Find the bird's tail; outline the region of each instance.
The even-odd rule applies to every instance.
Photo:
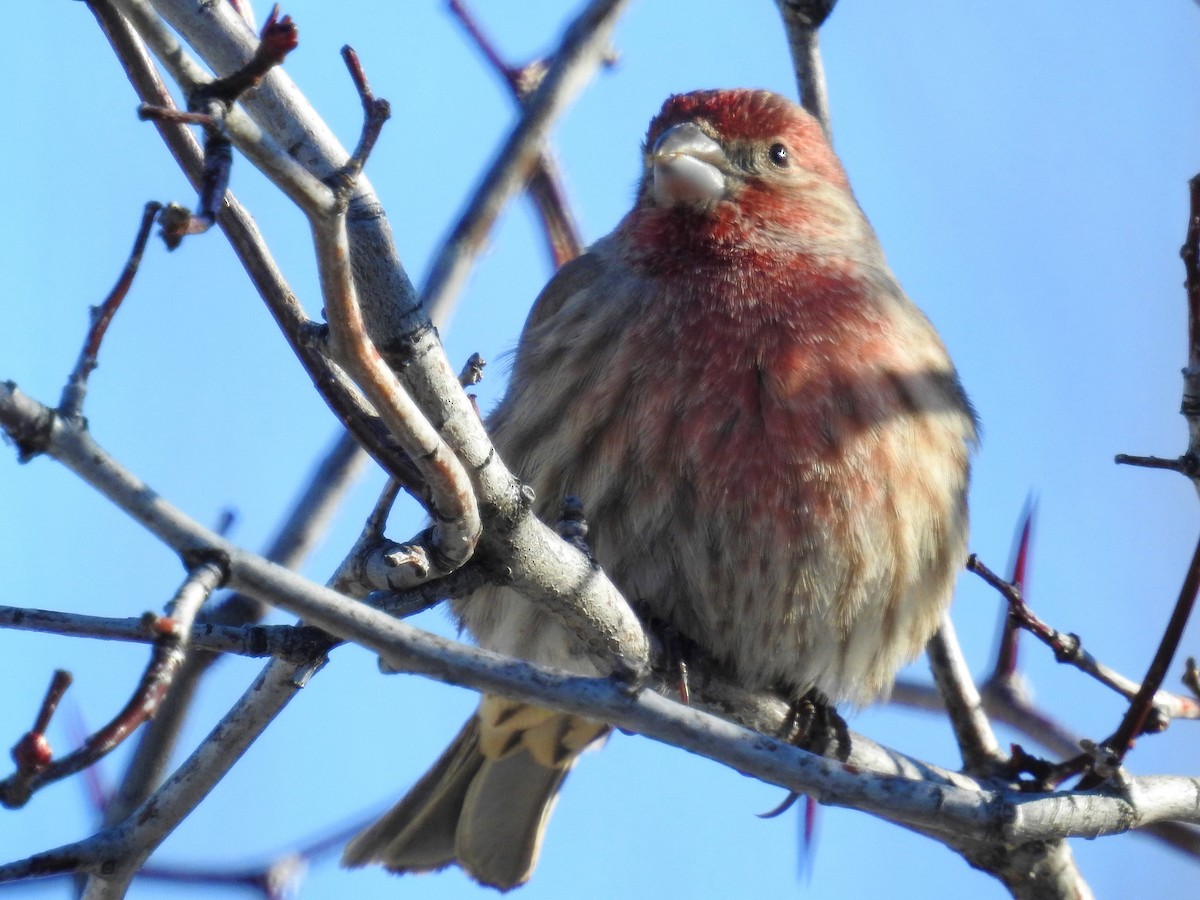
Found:
[[[343,865],[354,867],[377,863],[396,873],[437,870],[456,863],[478,882],[506,891],[528,880],[536,864],[542,839],[558,791],[579,753],[609,730],[602,724],[485,694],[478,709],[435,764],[392,809],[350,841],[343,854]]]

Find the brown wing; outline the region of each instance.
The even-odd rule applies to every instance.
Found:
[[[602,266],[597,256],[591,253],[585,253],[562,266],[545,286],[534,302],[523,330],[527,332],[554,316],[571,296],[587,287],[599,276]]]

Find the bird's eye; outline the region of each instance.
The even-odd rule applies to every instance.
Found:
[[[776,143],[771,145],[767,152],[767,157],[773,165],[779,168],[786,168],[789,163],[789,156],[787,148],[783,143]]]

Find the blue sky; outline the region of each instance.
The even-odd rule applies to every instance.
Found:
[[[985,426],[972,489],[972,550],[1002,568],[1016,519],[1030,492],[1040,500],[1031,579],[1034,605],[1055,626],[1081,634],[1091,652],[1132,677],[1143,672],[1182,578],[1197,530],[1195,501],[1182,478],[1113,466],[1115,452],[1178,454],[1187,440],[1178,410],[1186,317],[1178,251],[1186,219],[1186,179],[1199,170],[1197,7],[1192,1],[1079,3],[843,2],[823,34],[836,146],[901,282],[941,329]],[[155,244],[108,337],[86,407],[95,438],[156,489],[203,523],[235,507],[237,539],[260,548],[336,428],[217,233],[168,254]],[[8,83],[9,140],[0,144],[7,214],[0,228],[0,377],[55,403],[94,304],[104,296],[122,265],[145,200],[194,200],[152,128],[135,120],[133,94],[82,3],[18,4],[0,65]],[[540,868],[522,898],[635,896],[1002,897],[1002,889],[940,846],[852,811],[825,810],[812,877],[797,876],[797,819],[757,820],[782,794],[707,761],[621,735],[572,774],[550,828]],[[410,272],[417,280],[513,117],[512,103],[438,2],[294,2],[284,8],[300,23],[301,45],[286,68],[346,144],[355,140],[360,109],[336,51],[345,42],[357,48],[374,87],[396,110],[368,167]],[[163,863],[255,862],[396,797],[435,757],[473,705],[471,694],[412,678],[378,676],[369,654],[345,647],[160,852]],[[555,143],[586,238],[601,237],[629,207],[645,125],[668,93],[704,87],[763,86],[795,96],[791,67],[773,3],[637,0],[616,33],[620,65],[600,76],[556,129]],[[18,468],[10,451],[0,458],[1,602],[124,617],[161,606],[182,577],[178,560],[50,460]],[[478,392],[484,410],[503,392],[506,353],[549,270],[527,205],[518,202],[505,214],[444,338],[456,364],[476,350],[493,362]],[[74,670],[71,701],[94,727],[122,703],[146,660],[141,648],[0,631],[0,744],[7,746],[28,726],[53,667]],[[1196,869],[1141,837],[1075,842],[1080,863],[1099,896],[1162,895]],[[258,219],[297,293],[313,313],[320,308],[309,238],[300,215],[239,160],[232,188]],[[1085,735],[1102,738],[1119,718],[1121,703],[1028,642],[1022,664],[1043,707]],[[92,820],[79,782],[49,788],[20,813],[0,811],[0,856],[9,859],[86,835]],[[481,22],[514,61],[551,48],[566,19],[562,3],[474,1]],[[466,897],[470,885],[456,872],[396,882],[377,873],[342,874],[327,860],[309,872],[303,897]],[[891,708],[856,714],[851,726],[906,752],[954,767],[957,754],[944,721]],[[995,597],[971,576],[961,578],[954,615],[973,669],[985,672],[999,614]],[[199,740],[255,674],[256,662],[229,661],[203,690],[187,741]],[[382,480],[370,473],[305,571],[323,581],[358,529]],[[1136,748],[1133,771],[1195,773],[1186,722]],[[416,530],[420,516],[412,505],[392,517],[397,538]],[[183,890],[138,884],[132,897],[184,896]],[[24,888],[24,897],[66,897],[65,885]],[[50,736],[59,751],[69,747],[64,714]],[[1184,652],[1200,652],[1200,629],[1191,628]],[[437,611],[421,622],[448,633]],[[114,778],[123,754],[102,766]]]

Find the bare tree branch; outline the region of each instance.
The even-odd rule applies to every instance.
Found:
[[[519,699],[556,710],[591,716],[712,758],[775,784],[812,795],[824,803],[852,806],[933,835],[966,853],[984,853],[979,843],[1014,847],[1073,835],[1113,833],[1164,820],[1200,822],[1200,812],[1190,799],[1200,787],[1200,779],[1161,776],[1126,780],[1119,792],[1029,794],[986,787],[959,776],[946,783],[873,774],[895,754],[872,760],[851,756],[850,769],[691,708],[685,708],[622,681],[565,675],[425,634],[239,549],[187,519],[120,470],[86,434],[58,420],[51,427],[46,450],[168,542],[196,551],[205,546],[224,555],[232,583],[376,653],[394,670],[409,671]],[[208,740],[193,757],[201,769],[184,767],[150,801],[161,815],[165,807],[186,813],[253,738],[248,732],[224,726],[216,732],[225,743],[215,763]],[[40,424],[47,410],[6,384],[0,390],[0,422],[13,438]],[[18,877],[93,856],[74,846],[0,869],[0,880]],[[247,730],[263,727],[291,693],[279,682],[280,691],[269,692],[257,704],[245,699],[230,716],[247,720]],[[96,846],[109,854],[117,830],[98,837]],[[134,871],[144,855],[122,856],[122,871]],[[270,665],[260,681],[283,665],[289,680],[297,674],[293,664]],[[870,741],[854,738],[856,753],[869,751]],[[163,826],[160,819],[152,826],[156,835]]]
[[[527,192],[541,220],[551,261],[556,269],[582,253],[584,244],[574,217],[569,210],[561,175],[554,157],[545,146],[535,163],[527,185]],[[539,59],[517,68],[506,64],[491,41],[484,33],[474,17],[460,0],[449,0],[448,9],[458,19],[490,65],[503,77],[519,104],[524,104],[544,78],[546,71],[546,61]],[[611,50],[607,60],[614,58]]]
[[[850,762],[843,767],[705,715],[706,709],[768,733],[777,732],[787,710],[775,697],[752,697],[716,678],[695,690],[697,710],[678,707],[643,688],[662,688],[645,669],[649,644],[622,597],[586,557],[532,517],[529,496],[497,458],[393,247],[378,202],[360,171],[382,121],[370,115],[358,148],[348,157],[282,71],[272,70],[239,5],[164,0],[88,0],[139,90],[165,109],[155,123],[194,181],[208,179],[198,218],[219,219],[306,369],[331,407],[390,473],[436,512],[450,511],[450,552],[431,570],[422,560],[424,533],[408,546],[386,539],[382,504],[328,590],[246,551],[188,519],[112,460],[88,435],[76,403],[49,410],[7,383],[0,384],[0,423],[25,457],[47,452],[75,471],[191,562],[226,570],[252,608],[271,602],[316,624],[268,629],[184,629],[207,649],[248,653],[264,647],[274,658],[224,721],[177,772],[148,798],[152,775],[113,816],[115,824],[92,838],[0,868],[0,880],[53,871],[90,873],[87,897],[120,897],[140,865],[257,737],[341,637],[370,648],[391,671],[412,672],[607,721],[690,750],[831,804],[857,807],[947,844],[1021,897],[1091,896],[1062,837],[1107,834],[1145,825],[1181,846],[1195,846],[1196,830],[1167,820],[1197,822],[1198,779],[1118,777],[1094,791],[1042,791],[1000,766],[1002,755],[984,711],[1076,751],[1079,743],[1032,707],[1014,670],[976,691],[949,623],[930,645],[931,662],[957,734],[968,774],[946,772],[855,737]],[[623,0],[594,0],[566,34],[550,71],[452,233],[430,277],[426,299],[454,296],[501,207],[539,167],[549,123],[595,64],[596,48],[623,7]],[[561,615],[618,676],[608,680],[572,677],[431,637],[387,616],[501,580]],[[201,154],[182,122],[198,123],[234,143],[310,216],[320,252],[323,295],[331,318],[329,332],[306,316],[235,199],[225,196],[219,146]],[[802,99],[828,131],[828,106],[815,36],[833,0],[777,0],[793,49]],[[0,607],[0,624],[145,640],[144,624]],[[1166,694],[1157,690],[1175,647],[1166,639],[1143,684],[1108,676],[1138,699],[1111,742],[1128,745]],[[109,4],[122,8],[180,83],[194,112],[175,111],[139,40]],[[1193,183],[1193,216],[1184,250],[1191,294],[1200,297],[1200,268],[1188,248],[1200,246],[1200,181]],[[1200,315],[1194,315],[1187,385],[1200,377]],[[205,104],[215,96],[227,106],[252,79],[262,85],[229,111]],[[174,27],[217,74],[216,80],[176,42]],[[932,706],[935,696],[901,686],[896,696]],[[1172,467],[1195,475],[1196,428],[1189,454]],[[373,587],[402,590],[398,597],[374,593],[366,605],[351,600]],[[373,102],[360,71],[357,82],[369,113]],[[1179,612],[1168,633],[1177,637],[1187,613]],[[1200,547],[1187,583],[1200,580]],[[432,320],[444,320],[448,306],[438,302]],[[468,562],[476,534],[483,533],[478,554]],[[396,573],[402,550],[410,572]]]
[[[627,0],[592,0],[568,28],[540,85],[524,106],[521,118],[509,136],[463,212],[434,263],[421,293],[425,305],[436,321],[443,318],[446,305],[456,296],[483,241],[503,206],[526,184],[540,157],[551,122],[557,118],[605,59],[616,20],[627,5]]]
[[[301,626],[287,625],[272,626],[197,624],[192,627],[188,641],[194,650],[215,654],[230,654],[255,658],[274,657],[297,662],[309,657],[314,636],[324,634],[315,629],[305,629]],[[32,608],[0,606],[0,628],[86,638],[146,644],[153,643],[157,636],[151,629],[145,617],[112,618]]]
[[[382,466],[411,490],[419,491],[419,478],[406,456],[347,377],[323,353],[312,333],[316,326],[308,318],[266,246],[255,223],[231,194],[227,194],[219,222],[245,269],[308,374],[333,412]],[[142,102],[165,106],[173,102],[155,69],[140,38],[108,0],[89,0],[88,4],[109,41]],[[198,187],[202,175],[203,155],[193,134],[178,124],[157,121],[156,127],[189,180]],[[206,77],[201,71],[196,78]]]
[[[91,325],[75,367],[69,376],[59,404],[59,413],[69,418],[81,415],[89,376],[98,364],[99,349],[111,321],[126,296],[140,265],[155,217],[161,208],[161,204],[152,201],[146,204],[130,256],[116,284],[102,303],[91,309]]]
[[[165,617],[150,616],[149,629],[155,633],[154,649],[141,681],[124,707],[111,721],[88,738],[79,749],[62,758],[32,767],[18,766],[17,772],[0,783],[0,804],[10,808],[24,805],[38,789],[84,769],[112,751],[143,723],[154,715],[167,692],[186,655],[193,621],[200,607],[224,576],[223,566],[211,561],[204,561],[195,565],[178,591],[168,604]]]
[[[795,70],[799,96],[803,107],[821,123],[827,137],[832,137],[828,98],[823,65],[818,47],[818,31],[832,11],[838,0],[776,0],[786,32]]]
[[[1004,597],[1009,605],[1010,615],[1015,622],[1052,649],[1057,661],[1073,666],[1128,699],[1133,700],[1143,685],[1117,672],[1085,651],[1078,635],[1060,632],[1043,622],[1025,603],[1020,590],[994,573],[974,554],[968,561],[968,570],[977,574]],[[1200,719],[1200,702],[1164,691],[1156,690],[1152,695],[1152,704],[1157,718],[1149,730],[1160,731],[1172,719]]]
[[[997,766],[1005,759],[989,723],[981,700],[958,642],[951,618],[947,611],[943,616],[938,630],[928,644],[926,649],[934,676],[945,702],[963,757],[965,770],[973,775],[985,777],[995,773]]]
[[[503,547],[511,562],[506,573],[514,587],[559,614],[600,660],[620,659],[624,653],[645,660],[648,648],[639,622],[609,582],[533,515],[524,492],[496,456],[477,415],[462,390],[420,305],[397,302],[412,292],[391,242],[385,220],[364,178],[359,178],[351,195],[346,220],[355,284],[368,334],[424,412],[475,477],[481,500],[489,510],[484,533],[490,547]],[[328,176],[346,159],[346,154],[281,70],[273,69],[254,92],[243,103],[291,154]],[[159,6],[169,11],[171,24],[217,68],[238,68],[253,52],[253,41],[241,20],[223,5],[207,8],[204,15],[188,5],[170,0],[159,0]],[[267,276],[256,281],[301,357],[316,368],[328,364],[305,337],[309,329],[297,323],[295,298],[278,296],[280,283],[249,221],[241,222],[234,248],[257,260],[247,271]],[[375,455],[377,434],[364,435],[360,417],[350,414],[344,421]],[[347,403],[344,394],[333,392],[325,397],[339,412]],[[313,380],[324,393],[338,378],[334,376]],[[393,461],[388,471],[411,479],[411,469],[398,468]],[[570,55],[559,51],[555,59],[567,73]],[[590,22],[588,8],[578,21]],[[231,129],[235,144],[241,147],[237,134]],[[543,90],[555,82],[548,78]]]
[[[104,811],[104,824],[117,824],[145,800],[163,778],[200,680],[219,656],[210,650],[285,658],[297,661],[309,659],[324,646],[325,636],[316,629],[299,626],[277,626],[259,629],[240,627],[259,621],[269,608],[259,600],[236,593],[201,609],[191,641],[192,649],[155,718],[142,733],[121,782]],[[364,452],[347,432],[341,433],[313,474],[264,555],[273,562],[295,569],[325,530],[333,513],[367,460]],[[221,633],[231,644],[213,648],[207,641]],[[197,635],[205,645],[203,649],[197,642]]]

